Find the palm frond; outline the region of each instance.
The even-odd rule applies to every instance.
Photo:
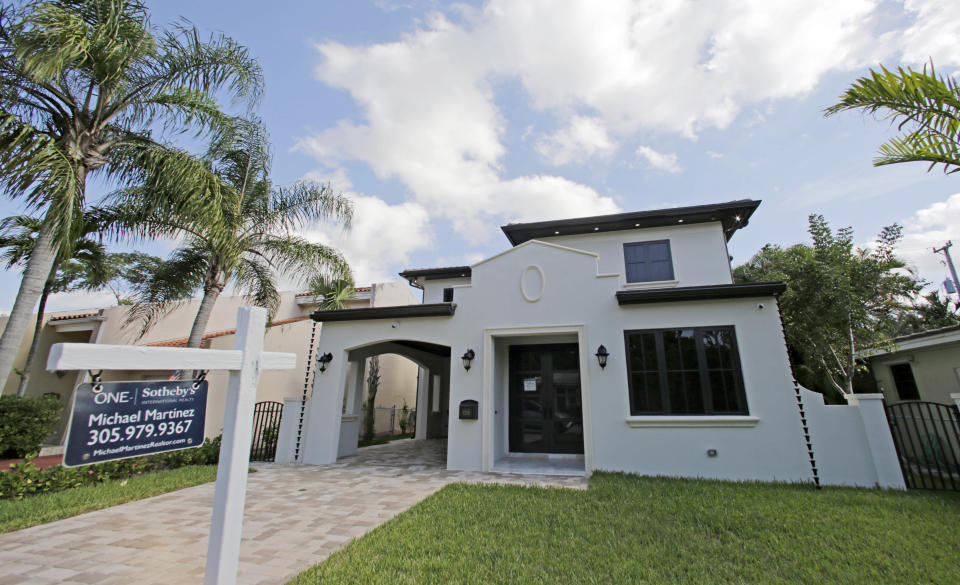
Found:
[[[274,283],[275,277],[269,265],[260,259],[254,258],[245,258],[236,268],[233,274],[234,280],[237,286],[254,305],[266,308],[270,319],[274,317],[280,305],[280,294]]]
[[[189,299],[196,290],[201,287],[210,265],[209,259],[203,246],[189,246],[175,250],[169,259],[161,264],[153,273],[149,279],[135,288],[136,300],[128,312],[124,326],[140,321],[138,338],[143,336],[159,319],[168,313],[181,302]]]
[[[288,235],[284,236],[268,236],[263,238],[257,247],[259,251],[277,271],[289,275],[298,275],[302,283],[319,276],[329,279],[339,279],[352,280],[352,274],[349,265],[340,252],[331,247],[306,240],[297,236]]]
[[[906,134],[892,139],[881,146],[879,156],[873,160],[876,166],[906,162],[922,161],[930,163],[930,169],[941,163],[946,173],[954,173],[960,168],[960,85],[956,79],[936,75],[932,62],[927,70],[926,66],[920,71],[900,67],[895,72],[881,66],[879,71],[871,70],[870,75],[856,80],[840,98],[839,102],[825,109],[826,117],[848,110],[859,110],[872,115],[882,114]]]

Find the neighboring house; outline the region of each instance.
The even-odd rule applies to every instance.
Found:
[[[888,351],[870,351],[863,357],[868,363],[879,390],[883,393],[888,404],[919,400],[952,405],[956,402],[950,395],[960,393],[960,325],[956,325],[898,337],[893,340],[895,347]]]
[[[115,306],[94,311],[54,312],[46,315],[27,393],[30,397],[53,393],[65,403],[61,422],[50,440],[51,444],[61,444],[64,438],[75,386],[90,379],[88,372],[47,372],[45,368],[50,348],[54,343],[70,342],[77,343],[128,344],[167,347],[185,347],[189,331],[198,307],[198,298],[180,304],[156,322],[144,336],[138,339],[139,323],[125,326],[128,306]],[[280,401],[287,396],[302,396],[316,365],[315,358],[322,327],[308,317],[317,310],[322,299],[308,293],[283,292],[277,314],[268,326],[265,338],[265,351],[297,353],[297,369],[289,371],[265,371],[261,374],[257,401]],[[385,356],[381,361],[381,391],[385,400],[394,400],[399,407],[405,398],[411,405],[416,401],[417,366],[399,356]],[[249,303],[242,297],[223,296],[218,300],[203,337],[203,348],[233,349],[237,309]],[[370,287],[358,287],[356,296],[347,303],[351,308],[384,307],[418,302],[404,282],[374,284]],[[208,374],[209,386],[205,433],[211,437],[221,433],[228,373],[224,371],[212,371]],[[102,380],[109,381],[167,379],[173,371],[103,371]],[[15,394],[20,378],[12,372],[3,388],[3,394]],[[33,336],[28,336],[23,343],[14,367],[22,367]],[[312,350],[314,358],[310,364],[307,359]],[[0,331],[5,324],[5,319],[0,322]]]
[[[785,287],[780,283],[734,284],[726,241],[747,223],[760,201],[742,200],[727,203],[503,226],[512,248],[470,266],[408,270],[400,274],[423,292],[423,304],[388,308],[365,308],[313,313],[325,330],[317,350],[334,356],[325,373],[316,376],[299,451],[301,462],[325,464],[356,451],[364,360],[375,354],[394,352],[420,364],[416,437],[447,439],[447,468],[460,470],[550,472],[613,470],[658,475],[811,482],[815,474],[800,392],[791,375],[776,297]],[[877,472],[866,470],[866,484],[876,483]]]

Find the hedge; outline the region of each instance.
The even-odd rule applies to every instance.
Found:
[[[151,472],[182,467],[189,465],[210,465],[218,463],[221,437],[217,436],[214,440],[206,439],[201,447],[157,454],[145,457],[126,459],[73,468],[65,468],[59,465],[44,469],[38,468],[32,461],[33,457],[28,457],[24,462],[12,465],[9,470],[0,472],[0,499],[18,499],[36,494],[56,492],[81,486],[94,484],[113,479],[122,479]]]
[[[13,395],[0,396],[0,459],[18,458],[37,453],[44,440],[52,431],[60,417],[61,403],[54,397],[21,397]]]

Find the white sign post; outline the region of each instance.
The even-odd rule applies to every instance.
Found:
[[[262,307],[238,308],[235,350],[220,350],[70,343],[56,344],[51,348],[47,365],[48,371],[85,370],[204,370],[224,369],[230,371],[220,456],[219,461],[204,583],[208,585],[235,585],[239,560],[242,524],[256,394],[260,370],[288,370],[296,368],[296,354],[263,352],[266,312]]]

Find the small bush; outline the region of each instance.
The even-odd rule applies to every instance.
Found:
[[[43,441],[52,431],[58,421],[62,404],[54,397],[21,397],[13,395],[0,396],[0,458],[17,458],[38,453]]]
[[[108,480],[121,479],[161,470],[172,469],[192,465],[210,465],[218,463],[221,439],[219,436],[212,440],[208,439],[200,447],[157,454],[145,457],[118,460],[74,468],[67,468],[56,466],[41,470],[32,462],[33,458],[28,456],[24,462],[12,465],[9,470],[0,472],[0,499],[18,499],[36,494],[57,492],[76,487],[101,483]]]

